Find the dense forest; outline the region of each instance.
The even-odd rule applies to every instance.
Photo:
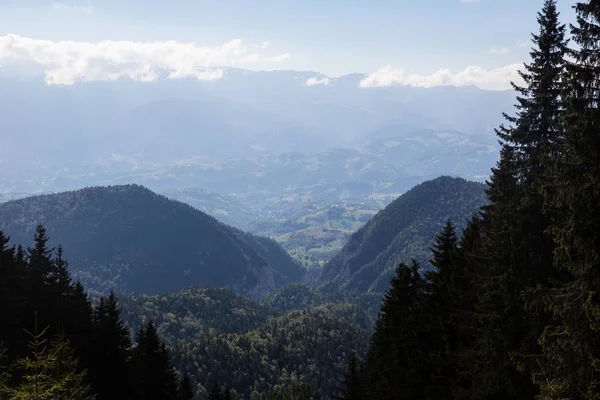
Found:
[[[45,228],[39,224],[35,234],[34,246],[28,248],[8,246],[9,238],[0,232],[0,313],[0,351],[2,368],[0,378],[0,399],[15,399],[190,399],[196,391],[189,377],[177,375],[165,345],[159,338],[153,321],[149,320],[136,332],[135,342],[121,318],[116,296],[112,293],[100,299],[93,308],[81,284],[72,282],[61,247],[49,248]]]
[[[600,400],[600,106],[600,0],[579,1],[575,7],[577,18],[567,41],[567,26],[561,23],[555,0],[546,0],[538,15],[539,31],[532,36],[531,60],[520,73],[525,85],[514,87],[517,94],[516,112],[496,131],[502,148],[499,161],[487,183],[481,207],[460,230],[463,221],[455,220],[439,205],[465,202],[469,182],[459,181],[465,191],[443,191],[442,199],[424,203],[423,197],[408,198],[416,211],[420,205],[448,218],[434,236],[428,256],[417,252],[406,262],[407,253],[388,250],[399,232],[411,224],[403,213],[379,213],[357,237],[366,238],[353,268],[329,269],[339,282],[383,255],[398,262],[382,300],[371,283],[376,275],[336,292],[328,278],[318,291],[296,283],[282,287],[257,301],[222,288],[190,288],[163,295],[118,297],[112,292],[88,294],[66,263],[65,251],[74,251],[76,263],[86,258],[82,248],[52,247],[44,225],[16,218],[13,222],[30,224],[34,239],[30,247],[18,246],[0,231],[0,399],[273,399],[431,399]],[[265,261],[263,254],[274,255],[280,264],[291,260],[273,241],[257,240],[208,219],[213,231],[197,233],[187,224],[206,217],[179,206],[174,212],[141,221],[151,248],[179,268],[177,250],[186,247],[169,242],[163,230],[171,217],[190,229],[180,232],[211,241],[218,234],[234,245],[225,266],[247,266],[250,258]],[[28,217],[36,210],[59,216],[61,209],[43,210],[40,196],[26,203],[9,202],[9,208],[28,203]],[[146,205],[153,211],[157,203],[137,204],[127,196],[120,198],[134,216]],[[77,212],[110,214],[112,209],[98,209],[78,200]],[[130,216],[114,215],[107,220],[128,232]],[[293,262],[281,271],[281,284],[293,269]],[[449,187],[450,178],[439,178],[434,185]],[[241,272],[224,268],[218,276]],[[420,224],[408,229],[419,233]]]
[[[229,385],[232,394],[251,396],[302,383],[311,385],[311,389],[325,398],[334,390],[337,378],[343,373],[349,353],[348,346],[364,356],[375,317],[381,303],[381,295],[367,294],[341,295],[314,291],[299,283],[294,283],[283,287],[265,297],[259,303],[226,289],[216,288],[192,288],[161,296],[125,296],[120,298],[123,319],[134,333],[152,319],[157,331],[171,352],[174,365],[181,371],[187,372],[205,388],[211,388],[215,380]]]
[[[502,146],[500,161],[493,170],[487,191],[489,203],[471,220],[459,239],[455,228],[450,221],[438,235],[433,246],[432,272],[421,273],[417,263],[401,264],[396,268],[391,287],[385,295],[366,357],[352,356],[337,397],[344,399],[517,399],[559,400],[600,399],[600,145],[600,1],[577,2],[575,7],[577,19],[571,30],[571,45],[566,41],[566,26],[560,23],[555,0],[546,0],[538,16],[539,32],[533,35],[532,60],[521,73],[525,86],[514,86],[518,94],[515,116],[506,115],[507,123],[496,130]]]
[[[275,399],[285,396],[326,396],[334,391],[352,348],[365,355],[378,298],[371,295],[348,297],[319,294],[298,284],[289,285],[265,298],[262,304],[223,288],[190,288],[166,295],[117,297],[114,293],[101,297],[88,297],[80,283],[73,283],[61,247],[50,249],[44,226],[38,225],[32,248],[8,246],[9,238],[2,234],[0,244],[2,297],[0,307],[3,317],[0,328],[2,378],[0,398],[91,398],[180,399],[201,397],[231,399],[246,398]]]
[[[397,263],[415,258],[427,270],[430,254],[429,247],[435,236],[446,220],[450,219],[456,222],[458,226],[464,227],[469,219],[486,201],[484,189],[486,185],[457,178],[444,176],[419,184],[398,198],[378,213],[367,223],[352,235],[342,250],[324,265],[317,284],[324,290],[371,292],[381,292],[386,290]]]
[[[257,297],[281,285],[301,279],[305,270],[296,262],[273,240],[252,235],[221,223],[214,218],[186,204],[166,198],[138,185],[87,188],[75,191],[29,197],[0,204],[0,223],[5,231],[9,232],[14,242],[29,245],[37,224],[42,222],[48,231],[52,246],[63,245],[71,263],[74,277],[89,289],[101,294],[113,289],[116,293],[147,294],[163,293],[194,285],[227,286],[239,292]]]

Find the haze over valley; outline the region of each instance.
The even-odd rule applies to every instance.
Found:
[[[108,400],[470,400],[598,400],[600,366],[600,274],[600,166],[598,89],[600,85],[600,3],[596,1],[531,0],[357,1],[327,0],[190,1],[4,0],[0,6],[0,325],[0,400],[41,399]]]

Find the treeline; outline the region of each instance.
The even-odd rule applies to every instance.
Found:
[[[171,362],[165,346],[160,340],[153,322],[149,321],[139,328],[133,344],[130,332],[121,319],[116,297],[113,293],[100,299],[96,307],[92,306],[81,284],[72,282],[61,246],[56,249],[48,248],[45,228],[40,224],[37,228],[32,248],[8,247],[9,239],[0,231],[0,333],[0,399],[175,399],[192,399],[197,390],[189,375],[179,378]]]
[[[469,223],[459,240],[450,221],[437,237],[433,249],[433,271],[422,275],[417,264],[399,266],[384,299],[367,355],[362,361],[353,356],[336,395],[342,399],[523,399],[556,400],[600,399],[600,108],[600,0],[579,2],[574,6],[578,20],[571,26],[572,46],[565,40],[566,26],[560,23],[555,0],[546,0],[538,16],[539,32],[533,35],[532,60],[521,73],[525,86],[514,86],[518,93],[516,115],[497,131],[502,147],[500,160],[492,172],[487,195],[489,202]]]

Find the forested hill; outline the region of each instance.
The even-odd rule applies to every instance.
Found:
[[[446,220],[450,219],[459,227],[464,227],[467,221],[485,202],[485,185],[458,178],[444,176],[420,184],[401,196],[377,214],[366,224],[351,236],[344,248],[330,261],[325,265],[318,281],[320,286],[325,289],[334,289],[368,291],[385,291],[388,287],[390,279],[398,262],[414,258],[426,267],[430,256],[430,245]]]
[[[261,295],[284,283],[301,279],[304,271],[289,255],[272,240],[251,235],[225,225],[210,216],[183,203],[168,199],[138,185],[95,187],[55,194],[30,197],[0,204],[0,227],[11,235],[12,242],[29,245],[37,224],[44,223],[52,246],[61,245],[65,247],[73,275],[89,289],[103,291],[112,288],[121,293],[163,293],[192,285],[225,286],[252,296]]]
[[[347,297],[316,293],[299,284],[290,284],[271,293],[261,304],[222,288],[189,288],[165,295],[153,296],[124,296],[119,299],[123,308],[122,317],[134,333],[153,319],[157,331],[168,347],[173,364],[179,371],[187,373],[199,384],[200,392],[206,395],[216,381],[232,390],[235,399],[255,399],[257,394],[300,384],[309,384],[324,398],[329,398],[345,368],[347,360],[353,349],[364,357],[373,321],[374,296],[367,295]]]

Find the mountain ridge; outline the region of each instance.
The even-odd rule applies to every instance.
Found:
[[[29,197],[0,204],[0,225],[17,243],[31,244],[32,231],[39,222],[46,226],[52,245],[62,244],[67,250],[66,257],[71,261],[73,275],[91,289],[105,291],[111,288],[124,293],[146,294],[163,293],[194,284],[231,287],[244,294],[256,297],[275,289],[278,285],[303,278],[304,270],[297,264],[273,241],[242,232],[226,225],[187,204],[166,198],[140,185],[93,187],[70,192]],[[275,259],[278,265],[270,265]]]
[[[460,178],[444,176],[421,183],[399,197],[379,212],[361,228],[352,235],[341,251],[325,264],[317,281],[317,286],[323,290],[332,290],[370,292],[384,292],[388,287],[389,278],[393,273],[398,262],[406,262],[413,258],[420,262],[422,267],[427,268],[430,255],[429,247],[446,220],[450,219],[459,227],[464,227],[468,218],[474,214],[486,201],[484,189],[485,185]]]

